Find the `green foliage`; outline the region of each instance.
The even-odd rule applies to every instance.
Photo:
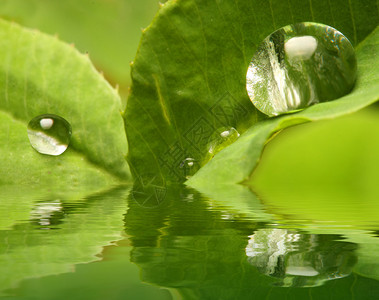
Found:
[[[128,150],[121,116],[119,95],[95,69],[87,56],[55,38],[5,21],[0,21],[0,133],[1,146],[0,189],[0,265],[8,270],[0,279],[1,290],[11,288],[24,279],[68,272],[76,264],[98,260],[103,246],[122,238],[121,228],[124,223],[133,244],[133,261],[140,266],[146,282],[179,289],[184,297],[216,295],[222,291],[233,297],[267,296],[267,287],[277,281],[261,274],[248,263],[245,251],[247,237],[266,223],[275,224],[281,219],[288,218],[283,224],[301,222],[304,231],[334,235],[342,233],[339,227],[324,231],[316,226],[335,221],[340,226],[351,226],[358,231],[343,232],[350,242],[359,243],[359,261],[354,270],[361,275],[378,279],[377,268],[370,267],[377,257],[378,239],[362,233],[361,229],[377,229],[376,166],[365,153],[354,153],[358,139],[372,150],[378,147],[377,142],[367,143],[376,128],[375,112],[356,115],[339,127],[351,134],[334,147],[337,156],[331,156],[327,144],[323,150],[329,161],[321,173],[314,173],[312,191],[308,203],[303,201],[312,165],[295,171],[297,156],[267,164],[251,179],[252,173],[268,140],[277,132],[293,125],[350,114],[376,101],[379,96],[378,77],[379,19],[376,1],[341,0],[331,1],[274,0],[270,1],[221,1],[179,0],[166,3],[143,36],[132,70],[133,84],[127,107],[123,115],[130,148],[128,158],[132,172],[146,190],[144,177],[159,177],[158,182],[181,181],[198,170],[188,183],[208,195],[208,200],[192,189],[163,186],[165,202],[149,211],[133,198],[140,190],[132,191],[127,214],[123,188],[100,194],[93,193],[131,179],[124,156]],[[269,119],[257,111],[248,99],[245,88],[246,69],[258,45],[266,36],[279,27],[300,21],[315,21],[333,26],[350,38],[357,52],[359,79],[352,93],[338,100],[313,106],[299,113]],[[30,20],[27,15],[37,2],[29,1],[16,16],[10,13],[20,6],[20,1],[4,1],[0,6],[4,16],[51,33],[58,31],[68,40],[77,27],[90,28],[88,36],[79,30],[75,39],[82,52],[101,40],[102,44],[93,55],[96,65],[105,70],[112,81],[125,82],[124,53],[126,49],[126,31],[119,32],[119,44],[113,44],[107,30],[121,27],[126,30],[127,18],[113,24],[110,15],[124,11],[123,1],[115,1],[118,6],[108,6],[108,1],[85,1],[75,6],[76,1],[55,2],[46,0],[43,13]],[[67,119],[74,129],[70,148],[62,156],[52,157],[39,154],[30,147],[26,132],[27,122],[38,114],[54,113]],[[59,198],[65,216],[48,218],[59,221],[59,230],[39,231],[36,208]],[[226,147],[208,162],[207,149],[214,131],[234,126],[242,135],[237,141]],[[367,287],[376,283],[355,275],[334,283],[336,296],[345,299],[351,290],[364,298]],[[306,143],[316,142],[315,153],[304,147],[304,158],[320,171],[319,160],[308,160],[316,156],[330,129],[328,124],[318,139],[313,135]],[[293,295],[303,299],[310,293],[306,289],[273,290],[271,298]],[[83,8],[88,5],[95,16],[107,16],[98,24],[88,14],[82,18]],[[264,204],[244,186],[234,184],[247,181],[258,190]],[[316,290],[316,296],[329,295],[331,284]],[[194,159],[193,169],[183,168],[182,161],[186,158]],[[65,29],[67,11],[73,12],[73,22]],[[177,271],[178,264],[191,271],[186,274]],[[347,174],[360,174],[359,180],[349,178]],[[324,206],[335,200],[336,204],[326,211]],[[327,166],[337,163],[328,177]],[[150,191],[157,192],[156,185],[151,181]],[[365,167],[363,171],[357,167],[362,161]],[[365,202],[355,201],[364,194]],[[47,16],[53,11],[56,19]],[[350,161],[359,162],[351,168]],[[278,168],[292,173],[277,172]],[[232,280],[227,276],[236,273]],[[291,201],[282,194],[290,195]]]
[[[127,148],[126,140],[120,115],[120,99],[117,93],[94,68],[87,56],[80,53],[70,46],[53,37],[35,31],[24,29],[13,23],[0,21],[0,93],[2,97],[0,104],[1,116],[0,123],[2,140],[6,142],[0,148],[3,160],[0,166],[0,183],[5,184],[34,184],[40,182],[47,185],[52,183],[56,186],[75,183],[81,184],[92,180],[105,182],[116,181],[110,177],[110,174],[123,179],[128,178],[129,171],[124,158]],[[48,157],[32,151],[27,136],[26,127],[29,121],[36,116],[45,113],[56,114],[68,120],[74,130],[68,151],[59,157]]]
[[[120,85],[120,91],[124,96],[130,83],[130,75],[129,62],[134,58],[141,32],[140,28],[147,26],[158,8],[158,0],[114,0],[110,1],[98,0],[67,0],[63,1],[47,0],[1,0],[0,5],[0,15],[3,19],[14,21],[26,27],[37,28],[46,33],[53,35],[57,34],[59,38],[68,43],[74,43],[78,50],[82,52],[88,52],[96,67],[104,72],[105,76],[111,83]]]
[[[268,139],[275,133],[290,126],[307,122],[338,117],[347,114],[354,112],[376,101],[379,97],[379,87],[377,83],[379,79],[379,74],[375,71],[379,66],[379,59],[371,53],[379,52],[379,27],[356,48],[358,64],[358,70],[359,78],[353,91],[349,94],[337,100],[318,104],[308,108],[298,113],[274,118],[260,122],[253,126],[235,143],[216,157],[190,180],[189,184],[199,188],[204,184],[204,180],[212,174],[213,180],[219,182],[240,182],[245,181],[249,177],[259,161],[261,153]]]
[[[266,141],[275,132],[291,125],[313,120],[334,117],[355,111],[378,99],[379,92],[376,84],[378,59],[371,53],[377,53],[377,27],[379,20],[376,2],[346,1],[348,0],[311,2],[298,0],[284,1],[172,1],[165,4],[154,21],[143,34],[139,50],[132,69],[133,85],[124,117],[130,149],[127,157],[135,177],[143,176],[147,173],[154,173],[173,181],[184,181],[187,174],[180,162],[189,157],[195,159],[198,168],[204,165],[209,141],[212,133],[220,127],[235,127],[240,133],[248,130],[237,142],[223,150],[189,181],[191,185],[198,187],[211,181],[237,183],[246,179],[254,169]],[[285,117],[268,119],[257,111],[248,98],[245,87],[245,77],[248,64],[260,42],[273,31],[285,25],[303,21],[312,21],[324,23],[335,27],[351,39],[357,50],[360,77],[354,93],[337,101],[314,106],[300,113]]]

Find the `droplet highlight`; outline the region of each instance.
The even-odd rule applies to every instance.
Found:
[[[217,153],[226,147],[233,143],[238,139],[240,135],[238,131],[233,127],[225,127],[218,129],[212,136],[208,145],[208,157],[211,158]]]
[[[314,104],[339,98],[349,93],[353,89],[357,74],[357,66],[354,48],[347,38],[339,31],[329,26],[317,23],[305,22],[286,26],[276,31],[267,37],[258,48],[250,63],[246,77],[246,88],[250,99],[257,109],[269,116],[274,116],[303,109]]]
[[[29,123],[27,129],[28,137],[32,147],[40,153],[50,155],[56,156],[62,154],[67,148],[70,142],[71,136],[71,125],[63,118],[59,116],[51,114],[43,114],[45,115],[40,115],[32,119]]]
[[[195,159],[190,157],[187,158],[186,158],[180,163],[179,167],[182,169],[184,177],[187,179],[188,179],[198,170],[198,166]]]

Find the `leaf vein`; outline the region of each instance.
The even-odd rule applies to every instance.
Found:
[[[355,21],[353,10],[351,2],[351,0],[348,0],[350,13],[353,27],[354,32],[353,34],[354,42],[354,46],[357,42],[357,31]]]

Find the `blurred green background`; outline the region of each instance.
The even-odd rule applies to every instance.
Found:
[[[267,146],[263,154],[262,159],[251,179],[252,186],[268,209],[284,218],[322,222],[332,222],[356,227],[378,228],[379,220],[379,106],[375,104],[356,113],[335,119],[312,123],[293,127],[284,131],[274,138]]]
[[[57,36],[65,42],[74,44],[77,49],[83,53],[87,52],[97,69],[103,72],[107,80],[114,86],[118,85],[123,99],[125,101],[130,83],[130,63],[134,58],[137,51],[142,29],[148,26],[160,6],[157,0],[51,0],[1,0],[0,5],[0,18],[13,21],[30,28],[34,28],[46,33]]]

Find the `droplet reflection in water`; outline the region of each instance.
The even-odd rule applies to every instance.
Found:
[[[355,244],[347,242],[330,239],[327,235],[306,234],[291,230],[276,228],[272,229],[266,228],[257,231],[252,235],[245,250],[249,262],[256,267],[263,274],[281,279],[276,285],[287,287],[293,286],[302,287],[308,287],[319,286],[327,281],[346,277],[350,275],[357,260],[354,252],[356,248]]]
[[[246,77],[246,86],[249,97],[258,110],[270,116],[274,116],[304,108],[316,103],[329,101],[342,97],[351,91],[355,83],[357,70],[354,48],[346,37],[340,32],[329,26],[316,23],[305,22],[286,26],[269,35],[262,43],[253,57],[249,66]]]
[[[59,116],[51,114],[46,114],[44,115],[40,115],[34,118],[29,122],[27,130],[29,139],[32,147],[38,152],[43,154],[52,155],[56,156],[62,154],[67,148],[70,142],[71,134],[71,126],[66,120]]]

